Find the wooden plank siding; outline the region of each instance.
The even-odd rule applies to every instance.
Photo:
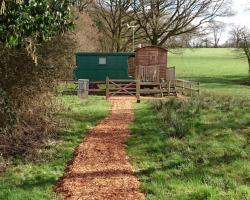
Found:
[[[160,47],[152,46],[147,46],[149,47],[144,47],[136,50],[135,57],[130,57],[128,60],[128,69],[129,75],[136,79],[141,81],[144,82],[154,82],[154,81],[158,82],[161,80],[169,80],[166,78],[171,77],[170,81],[171,80],[173,80],[173,75],[175,75],[175,73],[173,73],[172,69],[168,70],[167,67],[167,50]]]

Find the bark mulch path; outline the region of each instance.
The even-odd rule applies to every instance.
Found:
[[[139,189],[139,183],[137,179],[133,174],[132,167],[126,157],[125,150],[126,145],[124,143],[128,138],[130,133],[128,127],[129,123],[133,121],[134,117],[134,113],[132,109],[132,105],[136,100],[132,98],[122,98],[111,99],[112,105],[109,115],[105,118],[86,135],[82,143],[78,147],[75,152],[75,156],[68,167],[63,178],[58,183],[55,190],[66,199],[93,200],[117,200],[121,199],[126,200],[137,200],[146,199]]]

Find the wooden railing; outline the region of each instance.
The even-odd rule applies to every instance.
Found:
[[[178,93],[185,95],[188,95],[193,96],[194,94],[198,94],[199,96],[200,90],[200,84],[199,82],[184,80],[180,79],[176,79],[178,80],[175,80],[175,87]]]
[[[169,81],[174,80],[176,79],[176,72],[175,67],[168,67],[170,68],[166,68],[166,80],[168,81],[171,80]]]
[[[138,67],[137,73],[138,71],[136,79],[141,81],[144,82],[159,82],[159,67],[161,66],[157,65],[153,65],[145,66],[140,65],[136,67]]]
[[[77,93],[80,98],[84,98],[88,97],[89,89],[89,80],[85,79],[80,79],[78,80],[60,80],[58,83],[58,90],[63,94],[72,94]]]
[[[117,80],[106,78],[106,82],[102,81],[97,81],[89,82],[88,85],[86,81],[80,80],[64,80],[59,82],[64,84],[69,85],[68,89],[61,88],[61,91],[65,94],[70,94],[73,92],[78,94],[78,96],[83,98],[88,96],[88,94],[100,94],[102,95],[106,93],[106,98],[119,95],[127,95],[136,97],[139,102],[140,100],[140,95],[144,95],[159,94],[163,97],[164,96],[175,96],[178,94],[182,94],[186,96],[190,96],[199,95],[200,91],[200,83],[198,82],[178,79],[174,80],[166,80],[162,82],[161,81],[143,82],[139,80]],[[172,77],[175,77],[173,73],[175,72],[175,68],[167,68],[172,71]],[[91,85],[98,86],[97,88],[92,88]]]

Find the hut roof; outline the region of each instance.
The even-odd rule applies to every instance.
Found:
[[[162,47],[151,45],[153,46],[147,46],[139,48],[138,48],[134,51],[136,52],[142,49],[149,48],[158,48],[163,50],[167,52],[168,50]]]

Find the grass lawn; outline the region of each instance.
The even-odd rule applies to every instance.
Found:
[[[64,111],[58,114],[63,120],[67,122],[67,127],[62,129],[58,138],[50,143],[48,150],[52,154],[46,161],[37,163],[29,163],[31,162],[23,163],[18,161],[8,168],[5,173],[0,174],[0,199],[7,200],[27,200],[54,199],[56,197],[53,191],[53,186],[56,182],[63,174],[67,161],[70,159],[75,148],[80,142],[87,131],[97,123],[97,121],[106,116],[110,105],[100,97],[91,96],[88,100],[81,100],[76,96],[63,96],[62,99],[66,107]]]
[[[183,49],[183,54],[169,54],[168,61],[168,66],[176,66],[177,74],[178,78],[193,80],[201,82],[201,87],[202,91],[217,92],[227,94],[233,93],[236,94],[250,94],[250,80],[248,76],[248,67],[247,60],[243,58],[239,58],[237,53],[231,49],[223,49],[203,48],[201,49]],[[248,86],[246,85],[248,82]]]
[[[127,152],[135,169],[135,173],[140,180],[142,189],[148,200],[250,200],[250,91],[247,61],[243,59],[239,59],[232,49],[184,49],[182,54],[169,54],[168,66],[176,66],[178,78],[192,80],[201,82],[201,92],[203,93],[200,97],[184,100],[146,101],[135,105],[135,121],[131,126],[132,136],[128,142]]]
[[[132,135],[128,142],[127,153],[138,177],[141,183],[142,190],[146,195],[147,199],[154,200],[250,200],[250,103],[249,99],[244,99],[227,96],[211,96],[207,94],[196,99],[180,100],[169,100],[148,102],[144,101],[140,104],[135,105],[136,118],[134,124],[131,125]]]

